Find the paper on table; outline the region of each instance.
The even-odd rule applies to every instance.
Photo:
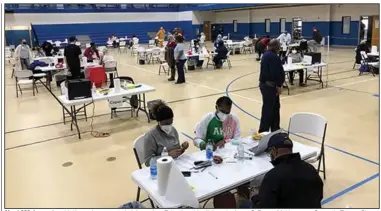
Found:
[[[175,164],[174,166],[172,161],[172,166],[169,175],[168,181],[168,185],[166,189],[166,199],[174,203],[176,203],[180,204],[184,206],[188,206],[194,208],[199,208],[199,203],[196,197],[194,192],[191,189],[191,187],[186,180],[179,169]]]

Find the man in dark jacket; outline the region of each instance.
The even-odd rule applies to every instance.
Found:
[[[319,47],[322,40],[322,36],[318,28],[317,27],[313,27],[313,29],[312,40],[308,41],[308,46],[310,51],[312,52],[316,52],[318,51],[318,47]]]
[[[211,30],[211,39],[212,43],[214,43],[217,37],[217,30],[215,26],[213,26]]]
[[[218,54],[214,56],[213,61],[216,67],[216,69],[220,69],[222,67],[223,63],[222,64],[222,59],[226,59],[227,57],[228,50],[225,46],[223,41],[221,39],[218,44],[218,46],[216,50],[214,51]]]
[[[270,154],[271,162],[275,167],[264,176],[258,195],[252,198],[254,207],[257,208],[321,208],[321,201],[323,198],[323,183],[317,171],[313,166],[302,160],[299,153],[292,153],[293,142],[289,138],[287,133],[279,133],[274,135],[270,138],[266,152]]]
[[[281,93],[281,88],[285,80],[285,75],[281,60],[278,56],[278,53],[280,49],[280,44],[275,38],[269,42],[268,46],[268,50],[263,54],[261,61],[260,74],[259,79],[260,83],[259,85],[262,96],[262,101],[263,101],[259,132],[266,132],[270,130],[273,131],[280,129],[280,103],[279,96]]]
[[[52,53],[53,49],[53,45],[49,42],[45,41],[42,45],[42,50],[44,51],[46,56],[49,57],[54,55]]]

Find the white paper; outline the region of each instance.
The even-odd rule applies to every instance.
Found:
[[[292,64],[292,57],[288,57],[287,60],[287,64],[290,65]]]
[[[168,184],[169,175],[171,170],[173,161],[172,157],[166,156],[164,157],[162,157],[157,160],[157,171],[158,191],[160,195],[164,196],[166,192]]]
[[[168,181],[168,185],[166,189],[166,193],[165,195],[167,200],[171,201],[171,202],[180,204],[184,206],[188,206],[194,208],[199,208],[199,203],[196,197],[194,192],[191,190],[190,186],[184,177],[179,169],[175,164],[174,166],[172,161],[171,169],[169,175]]]
[[[119,93],[121,89],[120,80],[119,78],[115,78],[114,81],[114,87],[115,93]]]

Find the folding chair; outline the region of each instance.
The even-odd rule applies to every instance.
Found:
[[[304,112],[302,113],[297,113],[293,114],[290,118],[289,124],[288,133],[297,134],[305,134],[314,136],[318,138],[322,139],[320,151],[317,156],[307,159],[306,162],[310,163],[314,163],[318,162],[318,167],[317,169],[318,173],[323,171],[324,180],[326,179],[326,175],[325,152],[324,147],[327,125],[327,120],[319,114],[309,113]],[[322,162],[323,170],[319,170]]]
[[[379,66],[379,62],[370,62],[366,52],[364,51],[362,51],[360,52],[361,56],[362,59],[361,64],[367,67],[372,74],[374,76],[375,76],[374,69],[378,64]],[[363,73],[364,72],[360,71],[359,75],[362,75]]]
[[[144,164],[144,162],[145,154],[144,156],[145,150],[145,136],[143,135],[139,137],[134,141],[133,148],[134,153],[139,169],[142,169],[142,164]],[[138,187],[136,201],[138,201],[142,203],[148,200],[150,201],[152,208],[154,208],[154,205],[152,200],[148,197],[149,198],[142,200],[144,201],[139,201],[140,197],[140,191],[141,191],[140,187]]]
[[[119,46],[119,53],[126,52],[127,48],[126,47],[126,41],[120,41]]]
[[[160,61],[159,56],[160,58],[161,50],[160,48],[153,48],[150,56],[150,60],[152,63],[153,65],[155,61],[159,63]]]
[[[232,66],[231,65],[230,58],[231,50],[229,50],[226,56],[226,59],[222,59],[222,64],[224,64],[226,62],[228,64],[228,68],[231,69]]]
[[[115,108],[111,108],[111,119],[115,116],[117,112],[125,112],[130,111],[131,113],[131,117],[133,117],[133,114],[138,107],[140,105],[132,105],[131,100],[134,96],[128,96],[123,97],[123,105],[120,107]],[[120,80],[120,83],[123,84],[126,82],[129,84],[135,84],[133,79],[131,77],[127,76],[121,76],[117,78],[121,79]],[[114,86],[113,82],[110,86],[110,88],[113,88]]]
[[[104,64],[105,72],[107,77],[107,74],[116,74],[111,78],[110,76],[110,80],[113,80],[113,78],[118,77],[117,65],[117,61],[113,60],[109,60],[111,61],[105,61]]]
[[[33,72],[30,70],[20,70],[18,69],[14,71],[14,74],[16,82],[16,96],[18,97],[19,90],[22,95],[23,93],[20,85],[24,85],[31,84],[32,86],[33,92],[33,96],[35,96],[35,89],[38,94],[38,90],[36,85],[35,80],[33,77]]]
[[[148,47],[151,48],[152,48],[156,47],[155,42],[155,40],[149,40]]]
[[[160,63],[159,72],[159,76],[161,73],[161,69],[163,69],[164,73],[168,75],[169,75],[169,66],[166,60],[165,59],[164,55],[161,51],[159,58]]]

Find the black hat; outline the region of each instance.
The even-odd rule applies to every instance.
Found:
[[[292,149],[293,145],[292,141],[289,137],[287,133],[277,133],[270,137],[266,151],[272,148],[288,148]]]

